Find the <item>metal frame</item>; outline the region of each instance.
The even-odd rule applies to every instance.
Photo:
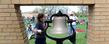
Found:
[[[68,24],[69,22],[71,27],[73,30],[73,34],[67,37],[63,38],[56,38],[52,37],[47,34],[47,30],[48,26],[46,28],[45,33],[46,31],[46,36],[51,39],[57,42],[55,43],[58,44],[63,44],[63,41],[67,39],[69,39],[70,40],[72,44],[76,44],[76,33],[73,27],[72,26],[72,22],[74,21],[71,21],[68,15],[60,13],[62,12],[60,10],[58,13],[51,16],[49,21],[48,19],[47,21],[46,19],[45,24],[49,25],[47,24],[52,23],[52,18],[55,16],[60,17],[64,16],[68,18]]]

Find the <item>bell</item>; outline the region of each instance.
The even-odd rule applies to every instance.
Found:
[[[53,22],[52,20],[51,29],[50,27],[48,31],[50,32],[48,32],[50,36],[59,38],[63,38],[68,36],[68,27],[66,21],[66,17],[61,17],[63,16],[59,17],[55,17],[57,16],[53,17]]]
[[[53,22],[53,30],[51,30],[51,33],[54,34],[62,34],[67,33],[67,29],[66,24],[65,17],[54,17]]]
[[[68,25],[66,19],[67,17],[61,15],[65,15],[60,12],[62,11],[59,11],[56,15],[55,13],[53,17],[51,17],[52,19],[52,23],[49,25],[52,27],[49,27],[48,31],[47,31],[50,36],[59,38],[63,38],[68,36]]]

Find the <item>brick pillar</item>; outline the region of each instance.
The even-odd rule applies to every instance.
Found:
[[[26,35],[25,30],[23,23],[23,20],[21,16],[20,12],[18,12],[15,8],[14,4],[11,3],[11,0],[0,0],[0,44],[27,44],[28,43]],[[19,9],[18,8],[18,10],[19,10]]]
[[[89,30],[88,34],[89,32],[88,38],[89,36],[88,40],[88,44],[109,44],[108,40],[109,42],[109,19],[108,21],[109,17],[109,6],[107,5],[109,5],[107,0],[95,0],[95,4],[93,10],[93,15],[92,13],[91,18],[89,22]],[[90,10],[91,10],[91,9],[90,8]]]
[[[92,41],[93,37],[92,39],[93,34],[92,34],[94,27],[92,24],[94,23],[92,23],[93,21],[92,17],[93,19],[93,15],[94,11],[93,13],[94,5],[90,5],[87,7],[89,7],[88,11],[89,9],[89,12],[88,21],[89,19],[88,24],[88,31],[87,35],[88,39],[87,37],[87,42],[88,44],[92,44],[92,43],[93,39]]]

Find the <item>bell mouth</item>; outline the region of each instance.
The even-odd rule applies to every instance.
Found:
[[[52,27],[48,27],[47,32],[48,35],[55,38],[63,38],[68,37],[69,33],[68,35],[68,24],[66,22],[66,17],[54,17],[53,20],[52,24],[51,22],[50,25]]]
[[[68,37],[68,33],[65,33],[65,31],[61,32],[63,31],[59,32],[61,31],[53,32],[54,31],[48,32],[48,29],[46,33],[50,36],[54,38],[63,38]]]

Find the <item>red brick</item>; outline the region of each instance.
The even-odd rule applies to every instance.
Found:
[[[70,5],[71,0],[58,0],[58,3],[69,3]]]
[[[6,20],[12,20],[10,21],[14,20],[18,20],[18,18],[17,17],[13,17],[9,16],[11,17],[6,17],[5,21]]]
[[[83,3],[82,0],[71,0],[71,3],[74,4],[82,4]]]
[[[57,3],[59,1],[57,0],[45,0],[45,3]]]
[[[0,0],[0,4],[11,4],[11,0]]]
[[[10,13],[0,13],[0,17],[10,16]]]
[[[1,12],[6,13],[15,12],[15,9],[0,9],[0,14]]]
[[[3,8],[1,9],[5,8],[9,8],[8,5],[0,5],[0,9]]]
[[[8,4],[9,8],[15,8],[15,5],[10,4],[9,6]]]
[[[19,4],[20,2],[20,0],[12,0],[12,4]]]
[[[45,0],[33,0],[33,4],[45,3]]]
[[[22,4],[24,4],[27,3],[25,4],[32,3],[32,0],[20,0],[21,5]]]
[[[95,0],[95,3],[106,3],[106,0]]]

